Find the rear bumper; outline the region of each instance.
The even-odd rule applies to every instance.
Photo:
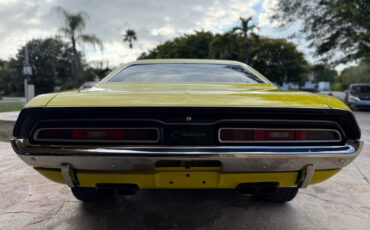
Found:
[[[370,100],[361,100],[357,101],[349,102],[350,105],[352,105],[352,107],[358,110],[366,110],[370,109]]]
[[[183,168],[162,168],[151,171],[96,171],[74,170],[74,180],[72,184],[68,183],[59,169],[51,169],[35,168],[38,172],[47,178],[55,182],[62,183],[66,183],[71,186],[96,187],[111,185],[134,185],[141,189],[235,189],[241,184],[251,184],[256,183],[261,184],[268,183],[272,183],[279,187],[305,187],[309,184],[315,184],[323,181],[338,173],[341,169],[325,170],[316,170],[304,186],[305,177],[301,171],[295,172],[257,172],[251,173],[235,172],[222,172],[220,168],[210,168],[193,168],[189,169]]]
[[[342,146],[229,146],[207,147],[102,147],[62,146],[42,146],[29,144],[27,140],[23,139],[17,139],[12,141],[13,148],[20,158],[25,162],[33,167],[40,168],[60,169],[62,164],[70,164],[77,170],[133,171],[155,171],[157,161],[183,161],[187,162],[198,161],[219,161],[222,172],[279,172],[298,171],[303,169],[308,165],[313,165],[315,170],[321,170],[338,169],[343,167],[350,163],[360,152],[363,144],[361,141],[352,141]]]
[[[370,107],[370,100],[358,100],[360,101],[356,101],[355,104],[357,106],[361,106]]]

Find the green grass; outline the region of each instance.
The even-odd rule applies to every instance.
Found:
[[[0,112],[6,112],[15,111],[19,111],[23,108],[24,104],[23,102],[8,102],[0,101]]]

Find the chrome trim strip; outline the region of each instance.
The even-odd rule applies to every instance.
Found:
[[[360,152],[363,144],[361,141],[352,141],[345,145],[341,146],[317,146],[313,147],[305,146],[282,146],[278,147],[274,146],[265,147],[261,146],[253,146],[243,147],[237,146],[235,152],[233,147],[225,146],[219,148],[199,147],[195,147],[186,149],[166,147],[127,147],[121,148],[97,147],[84,148],[61,146],[40,146],[30,145],[22,139],[12,140],[13,148],[21,159],[33,167],[46,168],[60,168],[61,163],[69,163],[77,170],[155,170],[155,163],[159,160],[171,160],[190,161],[213,160],[220,161],[224,172],[265,172],[298,171],[302,170],[308,165],[315,165],[315,170],[338,169],[343,167],[350,163]]]
[[[33,136],[34,141],[45,142],[51,141],[60,142],[71,142],[76,143],[80,142],[97,143],[97,142],[102,143],[158,143],[160,139],[160,135],[159,128],[151,127],[132,127],[112,128],[106,128],[108,127],[100,128],[102,127],[96,128],[89,128],[77,127],[61,128],[58,127],[54,128],[41,128],[36,130]],[[42,139],[38,138],[39,131],[40,132],[44,130],[66,130],[68,129],[91,129],[95,130],[104,129],[149,129],[156,130],[157,132],[157,139],[155,140],[134,140],[130,141],[122,140],[87,140],[81,139],[77,140],[69,139]]]
[[[259,154],[294,155],[301,154],[305,155],[340,154],[347,154],[355,152],[355,147],[351,144],[347,144],[336,146],[335,145],[331,146],[134,146],[130,145],[124,146],[78,145],[62,145],[52,144],[48,145],[42,144],[30,144],[27,139],[17,139],[12,141],[13,145],[18,154],[42,154],[44,153],[57,155],[60,154],[128,154],[147,155],[145,154],[160,155],[174,155],[178,154],[187,155],[217,155],[221,154],[225,155],[232,154]]]
[[[184,115],[184,122],[168,122],[156,119],[71,119],[67,120],[68,121],[144,121],[155,122],[167,125],[214,125],[223,122],[281,122],[294,123],[298,122],[307,123],[312,122],[321,123],[334,124],[341,128],[339,124],[338,123],[334,121],[324,120],[293,120],[275,119],[277,120],[271,119],[223,119],[212,122],[185,122],[187,115]],[[49,119],[47,120],[43,120],[36,123],[36,125],[43,122],[65,121],[66,121],[65,119]]]
[[[298,143],[296,142],[305,143],[338,143],[342,141],[342,136],[338,130],[332,129],[318,129],[300,128],[302,129],[296,128],[288,128],[290,129],[284,128],[237,128],[227,127],[223,127],[218,129],[218,141],[221,143],[272,143]],[[280,140],[274,141],[225,141],[221,140],[221,132],[223,129],[227,129],[246,130],[295,130],[299,130],[320,131],[332,131],[338,134],[339,140],[298,140],[290,141],[284,140],[278,141]]]

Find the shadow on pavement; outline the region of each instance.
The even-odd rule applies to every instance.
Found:
[[[279,203],[267,203],[256,201],[245,195],[237,195],[234,191],[222,190],[200,190],[196,191],[180,190],[162,190],[156,191],[139,191],[136,196],[129,196],[122,198],[113,199],[104,203],[96,204],[85,204],[81,203],[76,213],[67,220],[70,229],[113,229],[117,228],[132,229],[191,229],[206,228],[227,229],[244,228],[249,226],[265,228],[266,227],[270,228],[277,224],[277,219],[285,219],[279,222],[286,224],[286,228],[297,226],[294,209],[289,204]],[[276,219],[272,216],[281,216]]]

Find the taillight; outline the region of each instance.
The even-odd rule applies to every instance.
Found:
[[[342,139],[340,134],[337,130],[315,129],[264,129],[242,128],[220,128],[219,131],[219,141],[225,143],[241,143],[266,142],[270,143],[277,142],[329,142],[340,142]]]
[[[44,129],[40,129],[35,133],[34,138],[37,141],[45,141],[68,142],[122,142],[133,142],[154,143],[159,141],[159,130],[156,128],[46,128]]]

